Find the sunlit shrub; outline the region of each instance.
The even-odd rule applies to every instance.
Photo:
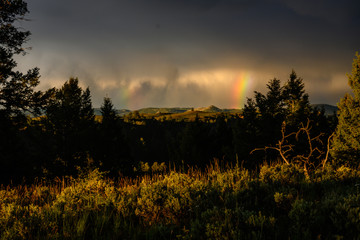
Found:
[[[312,180],[315,182],[328,181],[330,181],[335,178],[334,177],[335,170],[333,166],[329,164],[327,164],[323,167],[325,168],[319,168],[315,169],[315,170],[312,176]]]
[[[343,181],[348,179],[352,179],[360,176],[358,171],[345,166],[341,166],[337,168],[335,174],[335,179],[338,180]]]
[[[134,167],[134,172],[141,173],[158,173],[165,172],[167,168],[166,164],[163,162],[161,163],[155,162],[150,166],[148,162],[146,162],[140,161],[137,167]]]
[[[17,204],[21,204],[22,200],[22,197],[21,197],[16,189],[9,189],[7,190],[0,190],[0,206],[4,204],[13,203]]]
[[[303,168],[295,164],[276,164],[278,165],[271,166],[265,165],[261,167],[259,176],[259,180],[264,183],[274,183],[283,185],[290,184],[295,184],[299,183],[304,182],[306,178],[304,172]]]
[[[159,164],[158,162],[154,162],[152,166],[151,167],[151,171],[154,173],[162,172],[166,171],[166,167],[167,168],[165,163],[163,162]]]
[[[137,201],[137,207],[135,211],[136,215],[140,216],[150,225],[156,222],[173,223],[178,223],[180,219],[184,218],[189,214],[188,210],[192,205],[192,200],[190,191],[191,184],[193,180],[185,174],[173,172],[167,175],[162,179],[149,184],[143,181],[140,185],[140,192]]]
[[[117,182],[106,178],[103,173],[95,169],[91,171],[82,171],[77,179],[70,178],[54,186],[43,184],[4,188],[0,189],[0,239],[176,239],[315,239],[330,239],[334,238],[355,239],[359,238],[360,226],[360,177],[357,170],[345,167],[331,168],[314,171],[310,179],[306,179],[301,166],[280,164],[272,166],[263,166],[258,173],[236,167],[223,169],[210,167],[206,173],[195,170],[187,172],[159,172],[155,174],[149,173],[135,179],[121,179]]]
[[[2,208],[0,214],[0,235],[1,239],[27,239],[36,237],[45,236],[50,232],[54,230],[56,227],[45,219],[41,208],[35,205],[31,204],[27,206],[23,206],[14,204],[8,204]]]
[[[316,170],[314,176],[314,180],[319,181],[326,181],[324,180],[331,181],[352,181],[354,180],[360,176],[360,172],[356,169],[345,166],[338,166],[336,169],[335,167],[330,165],[326,165],[324,169],[320,168]]]
[[[104,180],[102,174],[96,168],[83,178],[81,178],[76,180],[69,186],[64,189],[57,197],[53,202],[53,207],[57,208],[61,211],[67,211],[71,212],[75,210],[79,211],[82,210],[101,209],[114,202],[116,197],[115,189],[110,182]]]
[[[228,169],[225,171],[213,171],[208,174],[208,177],[212,185],[212,187],[219,189],[218,190],[222,192],[233,191],[239,191],[243,189],[247,188],[249,181],[251,180],[250,177],[249,171],[245,169],[240,169],[239,167],[235,167],[235,168]]]

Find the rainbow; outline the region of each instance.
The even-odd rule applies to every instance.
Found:
[[[143,106],[145,99],[144,94],[145,93],[141,91],[140,87],[136,86],[130,87],[132,86],[128,86],[128,88],[123,91],[123,97],[122,99],[125,105],[130,110],[135,111],[133,110],[137,110],[140,108],[145,106]]]
[[[248,89],[249,91],[249,86],[251,82],[251,77],[249,73],[240,73],[236,78],[234,82],[234,84],[232,88],[232,108],[243,108],[245,103],[246,103],[246,96]]]
[[[132,91],[126,86],[121,88],[120,87],[119,91],[118,95],[117,95],[119,103],[119,106],[121,106],[121,108],[125,108],[134,107],[131,105],[136,105],[132,103],[131,100]]]

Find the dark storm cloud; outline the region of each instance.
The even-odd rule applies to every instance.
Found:
[[[316,95],[312,99],[334,103],[338,100],[338,96],[343,94],[345,88],[329,89],[330,81],[342,81],[338,76],[343,75],[346,86],[345,72],[349,72],[355,51],[359,50],[360,34],[357,28],[360,22],[360,1],[340,1],[332,0],[306,1],[284,0],[109,0],[98,1],[92,0],[63,1],[49,0],[30,0],[29,6],[31,22],[25,24],[33,33],[30,45],[34,47],[28,58],[28,62],[40,67],[43,77],[42,81],[49,84],[56,79],[62,78],[66,80],[71,75],[77,76],[91,87],[95,101],[98,106],[107,89],[120,99],[117,88],[130,88],[135,81],[140,81],[133,90],[142,95],[144,99],[137,106],[175,105],[179,103],[180,99],[194,105],[198,102],[225,106],[229,102],[222,98],[214,99],[216,86],[205,86],[195,82],[180,83],[189,72],[210,71],[225,69],[232,71],[246,70],[258,73],[258,76],[281,77],[284,82],[293,67],[304,79],[309,90]],[[100,88],[101,83],[111,80],[117,82],[110,91],[108,87]],[[269,79],[257,77],[255,86],[264,86]],[[322,85],[326,95],[314,90]],[[180,98],[180,93],[186,96],[186,100]],[[160,79],[162,84],[155,83],[155,79]],[[114,102],[117,107],[126,107],[117,105],[115,98]]]
[[[319,1],[303,1],[273,0],[276,1],[281,2],[295,11],[299,14],[304,15],[309,15],[317,18],[321,18],[333,23],[337,24],[350,23],[359,20],[359,16],[358,12],[360,5],[359,1],[352,1],[344,0],[346,1],[331,0],[323,1],[325,0]]]

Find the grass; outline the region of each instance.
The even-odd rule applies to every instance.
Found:
[[[335,168],[330,166],[324,170],[314,172],[309,180],[299,166],[278,164],[270,166],[264,164],[258,172],[251,172],[238,166],[221,169],[217,164],[212,164],[203,172],[192,168],[186,173],[178,171],[162,171],[135,178],[110,179],[96,169],[84,174],[77,178],[61,178],[50,182],[40,181],[32,185],[2,186],[0,192],[0,239],[285,239],[331,239],[336,238],[355,239],[360,237],[360,195],[359,191],[360,175],[357,170],[344,167]]]

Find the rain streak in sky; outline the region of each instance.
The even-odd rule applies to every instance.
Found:
[[[327,0],[312,1],[264,0],[118,0],[62,0],[32,0],[27,2],[30,13],[27,17],[30,21],[20,22],[20,26],[31,31],[32,35],[27,45],[33,49],[24,57],[19,58],[19,68],[24,70],[36,66],[41,69],[40,89],[59,87],[71,77],[78,77],[82,87],[90,87],[94,106],[99,107],[106,95],[111,98],[116,108],[138,109],[145,107],[199,107],[214,105],[223,108],[241,108],[247,97],[253,97],[253,90],[265,91],[266,83],[274,77],[281,79],[284,84],[293,69],[304,79],[306,90],[309,94],[311,103],[326,103],[335,105],[344,94],[349,91],[346,74],[351,71],[351,64],[356,51],[360,51],[360,2],[356,0],[349,1]]]

